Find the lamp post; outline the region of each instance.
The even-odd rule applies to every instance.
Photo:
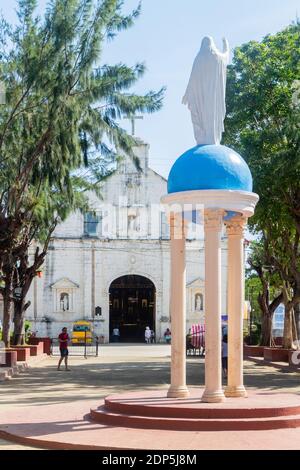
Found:
[[[248,294],[249,310],[249,342],[251,346],[252,344],[252,290],[249,286],[248,290]]]
[[[249,321],[249,337],[250,345],[252,345],[252,339],[253,315],[252,298],[253,291],[253,287],[250,287],[248,291],[248,298],[250,310]]]

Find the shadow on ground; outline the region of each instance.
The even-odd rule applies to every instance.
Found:
[[[56,359],[52,363],[31,369],[21,374],[9,382],[2,382],[0,389],[0,405],[15,405],[20,406],[28,404],[37,406],[46,404],[63,403],[104,397],[106,395],[123,391],[151,389],[156,388],[167,388],[170,381],[170,365],[168,359],[156,360],[111,362],[101,363],[101,358],[97,359],[91,359],[72,366],[71,372],[56,371]],[[260,361],[254,361],[245,362],[245,386],[277,391],[287,391],[300,392],[299,372],[292,372],[286,365],[271,367]],[[204,386],[204,360],[199,358],[193,358],[187,360],[187,384],[193,386]]]

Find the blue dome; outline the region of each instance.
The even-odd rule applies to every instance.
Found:
[[[171,169],[168,179],[168,193],[172,193],[196,190],[235,190],[252,192],[253,185],[251,173],[248,166],[242,157],[235,151],[225,146],[219,145],[199,145],[189,150],[179,157]]]

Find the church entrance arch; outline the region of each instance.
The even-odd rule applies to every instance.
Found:
[[[155,332],[155,297],[156,291],[155,286],[151,280],[143,276],[137,275],[125,275],[114,280],[111,284],[109,290],[109,306],[110,340],[111,341],[113,329],[118,328],[120,332],[120,342],[144,342],[144,333],[146,326]]]

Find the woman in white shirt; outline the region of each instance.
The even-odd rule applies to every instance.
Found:
[[[152,343],[151,342],[151,331],[149,327],[147,326],[145,330],[145,342],[148,344]]]

